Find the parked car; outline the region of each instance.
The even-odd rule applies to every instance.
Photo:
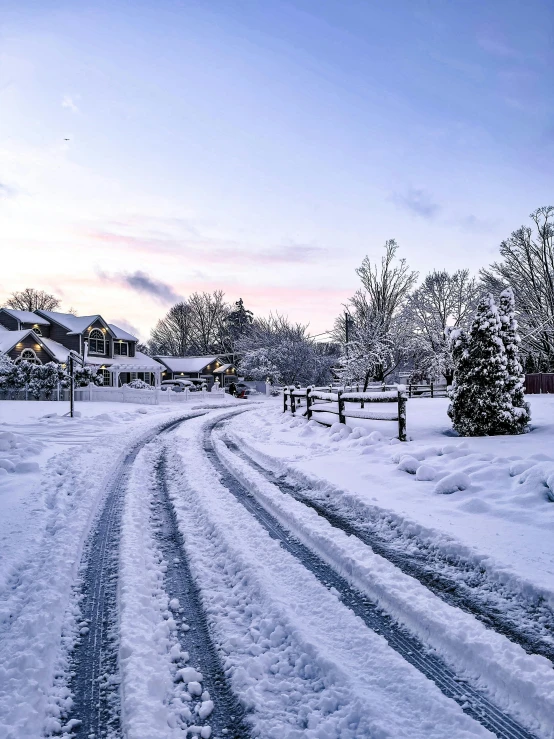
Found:
[[[173,392],[184,392],[186,388],[190,392],[194,392],[198,390],[196,384],[189,380],[185,379],[174,379],[172,380],[165,380],[161,382],[161,390],[164,391],[169,388]]]

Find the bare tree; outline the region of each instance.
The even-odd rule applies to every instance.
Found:
[[[481,276],[487,290],[497,295],[509,285],[514,291],[519,324],[522,336],[522,350],[524,354],[533,355],[539,364],[549,370],[554,369],[554,206],[540,207],[530,215],[535,227],[522,226],[511,234],[500,246],[502,261],[493,263],[490,268],[481,271]]]
[[[194,332],[191,310],[187,302],[180,302],[172,306],[164,318],[158,321],[152,332],[148,345],[150,354],[177,356],[182,356],[195,353]]]
[[[470,277],[467,269],[450,274],[445,271],[434,271],[426,276],[422,284],[412,293],[407,302],[405,316],[412,335],[410,343],[412,356],[418,369],[424,375],[433,379],[441,375],[445,376],[448,384],[452,383],[454,368],[449,345],[449,331],[455,328],[468,328],[476,309],[480,294],[480,287],[475,279]]]
[[[36,310],[40,310],[55,311],[60,305],[60,300],[53,295],[49,294],[44,291],[31,288],[27,288],[19,292],[13,292],[6,303],[7,307],[14,309],[28,311],[32,312]]]
[[[228,332],[227,317],[230,311],[229,306],[225,303],[223,291],[217,290],[212,293],[193,293],[188,300],[188,304],[191,314],[195,345],[199,354],[210,354],[214,352],[225,352],[228,348]]]
[[[176,356],[195,355],[206,355],[222,353],[228,350],[228,329],[227,318],[230,308],[224,301],[224,293],[216,290],[213,294],[205,293],[193,293],[188,300],[177,303],[169,310],[165,317],[158,322],[150,334],[149,349],[151,354],[164,354]]]
[[[345,306],[347,314],[351,319],[348,341],[345,336],[346,321],[337,318],[334,331],[334,339],[342,344],[341,374],[344,380],[362,382],[365,390],[371,378],[383,381],[396,370],[405,354],[407,343],[407,331],[403,310],[408,296],[418,277],[418,272],[410,270],[405,259],[396,260],[397,244],[393,239],[385,243],[385,254],[379,265],[371,263],[367,255],[356,271],[361,280],[363,288],[357,291]],[[358,377],[352,376],[357,365]]]
[[[365,294],[365,302],[374,316],[379,316],[385,331],[387,330],[407,298],[411,290],[417,281],[418,273],[409,269],[405,258],[396,261],[396,253],[399,247],[395,240],[388,240],[385,244],[385,254],[381,261],[380,270],[377,265],[371,265],[369,257],[365,257],[360,267],[355,270],[362,283]]]

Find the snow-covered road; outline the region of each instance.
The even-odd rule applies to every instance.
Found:
[[[408,547],[401,524],[375,526],[377,516],[352,495],[323,487],[289,462],[267,454],[254,440],[259,419],[276,412],[270,401],[247,405],[127,412],[127,417],[108,412],[96,425],[93,416],[59,432],[62,421],[51,422],[56,431],[50,437],[44,423],[30,420],[22,434],[43,466],[18,500],[33,509],[20,515],[32,532],[30,549],[7,554],[0,591],[0,731],[9,739],[48,736],[143,739],[259,737],[270,739],[361,739],[365,737],[554,737],[554,684],[548,624],[520,600],[507,618],[498,603],[509,596],[485,578],[465,582],[450,560],[441,580],[430,575],[442,566],[425,537],[412,530]]]

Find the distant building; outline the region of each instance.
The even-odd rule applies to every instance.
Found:
[[[195,356],[181,357],[157,355],[153,358],[163,364],[164,368],[162,375],[162,380],[166,380],[178,378],[196,380],[203,380],[210,388],[217,378],[223,388],[236,378],[237,373],[234,365],[224,362],[219,356]]]
[[[0,313],[0,350],[16,362],[24,360],[39,364],[51,361],[66,365],[70,349],[81,355],[86,365],[95,367],[102,375],[105,386],[119,386],[138,378],[152,385],[159,384],[163,367],[158,361],[136,350],[138,339],[122,329],[105,321],[100,315],[82,316],[42,310],[32,312],[1,308]]]

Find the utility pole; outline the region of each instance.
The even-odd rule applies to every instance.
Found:
[[[74,416],[74,361],[73,356],[71,353],[69,356],[69,363],[70,385],[70,417],[73,418]]]

